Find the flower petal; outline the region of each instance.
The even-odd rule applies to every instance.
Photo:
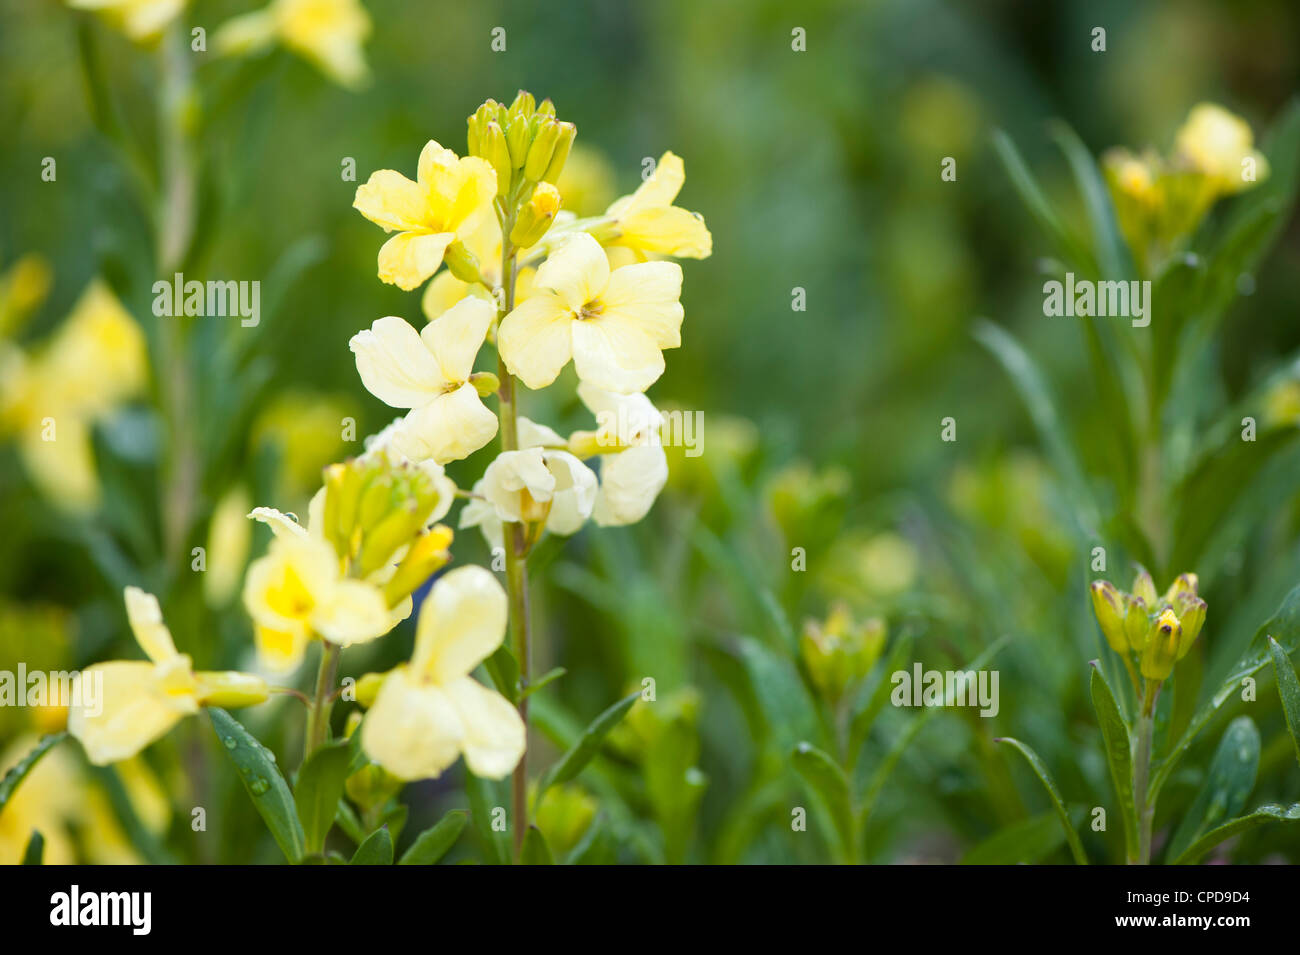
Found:
[[[641,520],[653,505],[668,478],[667,458],[663,448],[657,445],[644,445],[602,458],[600,486],[592,516],[599,526],[617,526],[635,523]]]
[[[574,362],[579,378],[600,388],[624,394],[643,391],[662,375],[665,365],[660,348],[644,327],[635,319],[628,320],[619,312],[608,310],[597,318],[576,322],[573,326]]]
[[[630,265],[615,270],[601,299],[607,313],[615,313],[622,319],[638,324],[661,349],[681,346],[680,331],[684,312],[679,301],[682,281],[681,266],[672,262],[657,261]]]
[[[517,522],[522,519],[521,504],[521,492],[526,490],[535,501],[542,503],[550,500],[554,491],[556,478],[546,465],[541,448],[501,452],[487,468],[482,479],[482,494],[494,507],[499,518],[508,522]]]
[[[486,333],[496,313],[495,306],[485,299],[467,296],[428,324],[420,333],[420,337],[439,365],[443,379],[450,383],[467,381],[472,372],[476,356],[486,337]]]
[[[469,769],[478,777],[500,780],[513,771],[523,754],[526,746],[526,730],[518,712],[503,696],[467,676],[445,685],[443,689],[458,713],[464,734],[461,746]]]
[[[393,446],[398,452],[415,461],[431,460],[440,465],[467,457],[490,442],[497,432],[498,419],[483,403],[474,386],[467,383],[454,391],[440,396],[428,404],[414,409],[407,415],[403,426],[393,434]]]
[[[411,668],[415,673],[443,685],[466,675],[501,645],[505,635],[507,616],[507,598],[504,590],[491,572],[477,565],[465,565],[444,575],[435,583],[420,611]]]
[[[415,289],[436,272],[442,263],[446,248],[455,238],[452,232],[426,233],[407,231],[393,236],[380,249],[378,260],[378,275],[382,282],[396,285],[406,291]]]
[[[159,604],[155,596],[136,587],[128,586],[124,592],[125,602],[129,623],[139,645],[153,663],[160,663],[178,656],[171,633],[163,620]]]
[[[91,762],[98,766],[129,758],[167,733],[185,715],[197,712],[198,704],[192,694],[171,693],[158,681],[156,665],[141,661],[115,661],[91,666],[78,674],[74,683],[73,700],[81,705],[69,707],[68,731],[81,742]]]
[[[534,284],[535,289],[548,289],[557,294],[570,309],[576,312],[603,292],[610,278],[609,264],[605,252],[592,236],[584,232],[579,232],[570,237],[554,251],[538,269]]]
[[[370,329],[364,329],[353,336],[348,345],[355,355],[358,372],[366,389],[391,407],[416,408],[428,403],[441,394],[446,383],[437,361],[415,329],[400,317],[389,316],[375,320]]]
[[[311,616],[311,627],[326,640],[341,646],[367,642],[385,634],[395,626],[382,592],[377,586],[362,580],[342,579],[322,594]]]
[[[357,189],[353,205],[365,217],[390,232],[395,231],[404,232],[425,230],[428,220],[428,206],[423,188],[394,170],[380,170],[373,173],[367,182]]]
[[[556,479],[551,509],[547,517],[546,528],[555,533],[563,535],[573,534],[580,529],[592,512],[598,489],[597,478],[593,471],[574,456],[564,451],[547,451],[545,457],[546,465]]]
[[[418,680],[406,667],[398,667],[389,673],[362,725],[362,746],[368,757],[398,778],[412,780],[436,777],[457,760],[462,745],[463,729],[456,707],[441,687]]]
[[[540,389],[552,384],[573,355],[572,327],[575,323],[574,313],[553,293],[539,292],[506,315],[499,326],[497,336],[498,348],[509,370],[531,389]]]

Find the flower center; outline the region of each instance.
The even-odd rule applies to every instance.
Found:
[[[604,304],[598,299],[593,299],[583,305],[576,315],[579,320],[585,320],[595,318],[601,315],[604,310]]]

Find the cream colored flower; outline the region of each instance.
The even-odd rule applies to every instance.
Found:
[[[277,41],[309,61],[340,85],[351,88],[359,87],[369,76],[361,46],[371,32],[372,24],[369,15],[358,0],[274,0],[265,9],[234,18],[221,26],[214,36],[214,50],[223,55],[246,55],[259,52]]]
[[[533,447],[525,449],[503,452],[489,465],[482,480],[481,494],[493,507],[497,517],[504,522],[544,522],[548,530],[563,535],[574,534],[591,515],[598,487],[596,476],[587,466],[567,451]]]
[[[479,157],[460,158],[431,139],[419,156],[416,183],[394,170],[377,170],[356,192],[354,208],[389,232],[398,232],[380,250],[378,261],[379,279],[409,291],[419,286],[439,269],[448,246],[473,234],[484,218],[493,214],[493,202],[496,192],[496,175],[491,165]]]
[[[663,416],[644,394],[624,395],[603,391],[584,382],[578,388],[579,397],[597,419],[597,431],[589,435],[577,434],[571,437],[569,446],[602,455],[599,488],[592,515],[597,524],[603,526],[627,525],[640,521],[653,505],[668,479],[667,458],[661,443]]]
[[[649,262],[630,265],[611,271],[605,253],[590,235],[581,232],[568,239],[538,270],[533,295],[502,319],[498,332],[498,348],[508,368],[530,388],[537,389],[550,385],[572,358],[579,378],[605,390],[623,393],[643,391],[664,373],[663,349],[679,346],[683,311],[679,300],[682,274],[679,265],[669,262]]]
[[[418,332],[403,319],[391,316],[375,320],[370,329],[359,332],[350,341],[359,374],[366,389],[392,407],[412,409],[401,426],[388,437],[394,450],[413,460],[431,459],[439,464],[464,458],[488,443],[497,433],[497,417],[485,407],[474,385],[469,380],[476,355],[495,313],[491,303],[469,296]]]
[[[362,725],[362,745],[367,756],[394,775],[406,781],[437,777],[463,753],[469,769],[479,777],[501,779],[515,768],[525,749],[525,727],[514,707],[502,696],[471,678],[470,673],[503,643],[507,620],[507,597],[492,573],[472,564],[449,572],[435,583],[420,612],[413,655],[410,663],[390,671]]]
[[[81,742],[92,764],[102,765],[129,758],[170,731],[179,720],[198,711],[201,705],[236,706],[251,705],[265,700],[268,692],[264,681],[249,674],[194,672],[190,658],[177,652],[155,597],[137,588],[126,587],[125,598],[129,622],[137,641],[150,661],[116,661],[92,665],[77,676],[73,686],[73,698],[68,717],[68,732]]]
[[[692,258],[706,258],[712,253],[712,238],[701,216],[672,205],[684,182],[684,164],[680,158],[670,151],[663,154],[656,165],[654,173],[632,194],[616,200],[605,213],[614,219],[617,233],[607,244],[627,247],[643,253],[653,253]]]
[[[1192,109],[1186,121],[1176,134],[1175,150],[1189,161],[1196,169],[1214,180],[1226,192],[1239,192],[1265,180],[1270,172],[1266,158],[1254,148],[1253,134],[1247,122],[1220,106],[1210,103],[1200,103]]]
[[[128,38],[137,43],[152,43],[185,8],[187,0],[66,0],[69,7],[98,13],[108,22],[126,34]]]
[[[484,217],[476,230],[462,238],[464,246],[479,263],[480,274],[490,288],[476,282],[467,282],[454,276],[449,270],[442,270],[428,283],[421,297],[421,309],[427,319],[432,321],[467,296],[477,297],[496,305],[496,300],[492,290],[499,290],[502,284],[501,270],[502,248],[500,225],[495,216]],[[530,296],[537,269],[522,264],[516,269],[515,284],[515,304],[522,303]],[[528,250],[522,250],[520,260],[527,258]]]

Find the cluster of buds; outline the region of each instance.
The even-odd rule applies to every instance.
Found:
[[[468,120],[468,155],[484,158],[493,168],[497,177],[497,195],[503,199],[514,198],[506,204],[527,203],[540,190],[544,205],[554,200],[558,209],[558,193],[555,188],[576,136],[576,127],[573,123],[558,121],[553,103],[548,99],[537,105],[532,94],[521,90],[508,108],[489,98]],[[532,243],[515,240],[513,233],[510,240],[517,246],[526,247]]]
[[[887,637],[887,627],[882,619],[873,617],[859,623],[854,621],[847,606],[835,605],[825,622],[808,619],[804,624],[800,642],[802,660],[812,682],[822,696],[833,703],[841,698],[847,689],[868,674],[883,650]]]
[[[364,579],[396,562],[396,569],[383,585],[384,594],[390,606],[396,605],[450,560],[451,530],[443,525],[428,526],[436,510],[446,513],[445,489],[426,468],[407,463],[394,463],[382,452],[335,464],[326,469],[322,533],[349,572]]]
[[[1094,610],[1107,644],[1129,664],[1130,654],[1137,655],[1141,674],[1146,680],[1163,681],[1169,677],[1176,663],[1185,657],[1197,639],[1205,620],[1207,605],[1197,594],[1198,579],[1194,573],[1185,573],[1179,576],[1162,596],[1158,595],[1153,579],[1145,569],[1140,568],[1130,592],[1122,592],[1107,580],[1094,581],[1091,586]]]

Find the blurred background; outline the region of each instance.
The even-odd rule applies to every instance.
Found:
[[[1085,595],[1091,546],[1011,381],[970,332],[980,315],[1014,332],[1058,395],[1088,481],[1105,501],[1116,494],[1103,439],[1108,424],[1076,325],[1042,317],[1040,261],[1050,252],[991,147],[993,130],[1005,129],[1052,198],[1083,220],[1082,204],[1044,124],[1063,118],[1096,156],[1113,145],[1166,150],[1193,104],[1210,99],[1243,116],[1261,139],[1300,87],[1300,7],[1286,0],[1202,2],[838,2],[458,3],[370,1],[369,84],[349,92],[283,49],[242,61],[195,54],[202,188],[186,276],[261,280],[261,325],[201,318],[177,364],[149,307],[158,260],[137,178],[158,149],[156,58],[98,20],[52,0],[0,0],[0,271],[9,270],[12,320],[0,337],[25,352],[55,340],[94,279],[106,283],[142,330],[148,354],[137,388],[82,412],[90,460],[41,462],[11,421],[0,454],[0,667],[67,668],[133,653],[120,596],[126,582],[158,591],[178,644],[203,667],[249,665],[250,627],[237,593],[244,566],[266,539],[236,518],[256,503],[302,512],[324,465],[352,453],[395,414],[362,389],[346,341],[382,314],[421,323],[419,296],[379,283],[373,271],[380,233],[355,212],[342,168],[413,170],[419,147],[430,138],[463,153],[466,117],[488,96],[508,102],[519,87],[550,98],[579,131],[566,207],[591,215],[638,185],[642,160],[673,149],[687,164],[680,205],[702,213],[715,239],[712,258],[685,262],[683,344],[650,394],[660,406],[704,411],[703,456],[672,455],[670,486],[643,524],[547,542],[536,569],[537,673],[562,664],[569,673],[536,699],[539,747],[557,747],[619,695],[653,676],[660,703],[636,709],[594,771],[548,798],[552,842],[618,861],[823,861],[837,857],[832,835],[791,832],[791,807],[805,804],[790,747],[820,733],[853,751],[845,768],[871,814],[854,857],[875,862],[958,861],[1007,826],[1031,827],[1049,807],[1032,779],[990,742],[1008,732],[1038,747],[1072,805],[1105,805],[1111,795],[1087,693],[1087,664],[1102,648]],[[73,858],[249,862],[277,857],[202,721],[193,720],[137,763],[92,773],[70,746],[49,767],[78,780],[76,798],[44,801]],[[958,665],[1004,636],[1000,716],[944,713],[916,728],[913,714],[886,706],[858,744],[798,654],[804,619],[825,621],[838,601],[857,620],[881,618],[894,648],[906,633],[927,666]],[[1216,408],[1234,407],[1300,350],[1300,228],[1291,215],[1228,313],[1203,384]],[[1207,665],[1230,662],[1299,578],[1296,488],[1284,482],[1208,571]],[[1252,710],[1265,743],[1254,803],[1300,796],[1300,775],[1271,689]],[[168,441],[191,442],[201,463],[174,537],[167,528]],[[246,714],[251,728],[278,753],[299,752],[297,704],[287,700]],[[411,789],[411,833],[463,801],[456,771]],[[1239,861],[1300,859],[1300,835],[1275,827],[1233,849]],[[59,718],[0,709],[0,763]],[[563,430],[588,425],[581,405],[526,395],[523,412]],[[343,664],[354,676],[407,658],[411,627]],[[1217,735],[1166,793],[1171,818],[1195,796]],[[250,3],[200,0],[183,17],[211,32]],[[167,419],[167,368],[192,381],[184,414]],[[56,392],[98,372],[93,349],[50,386]],[[457,561],[486,562],[484,543],[468,530],[456,539]],[[1042,824],[1034,860],[1065,861],[1059,837]],[[0,820],[0,846],[24,843],[14,806]],[[1086,839],[1098,859],[1117,852],[1117,826]],[[210,839],[190,831],[189,806],[209,805]],[[191,547],[206,547],[207,573],[190,572]],[[1115,551],[1110,576],[1125,586],[1132,572]],[[448,469],[467,488],[481,462]],[[938,439],[946,416],[957,418],[957,441]],[[956,182],[940,181],[943,158],[956,159]],[[43,158],[57,158],[57,180],[41,180]],[[506,28],[506,52],[489,47],[496,26]],[[807,570],[791,571],[792,548],[806,551]],[[343,440],[339,421],[351,416],[357,441]],[[1106,28],[1106,51],[1091,49],[1096,26]],[[806,51],[792,50],[793,29],[806,30]],[[1291,422],[1286,389],[1271,399]],[[21,278],[32,303],[12,305]]]

